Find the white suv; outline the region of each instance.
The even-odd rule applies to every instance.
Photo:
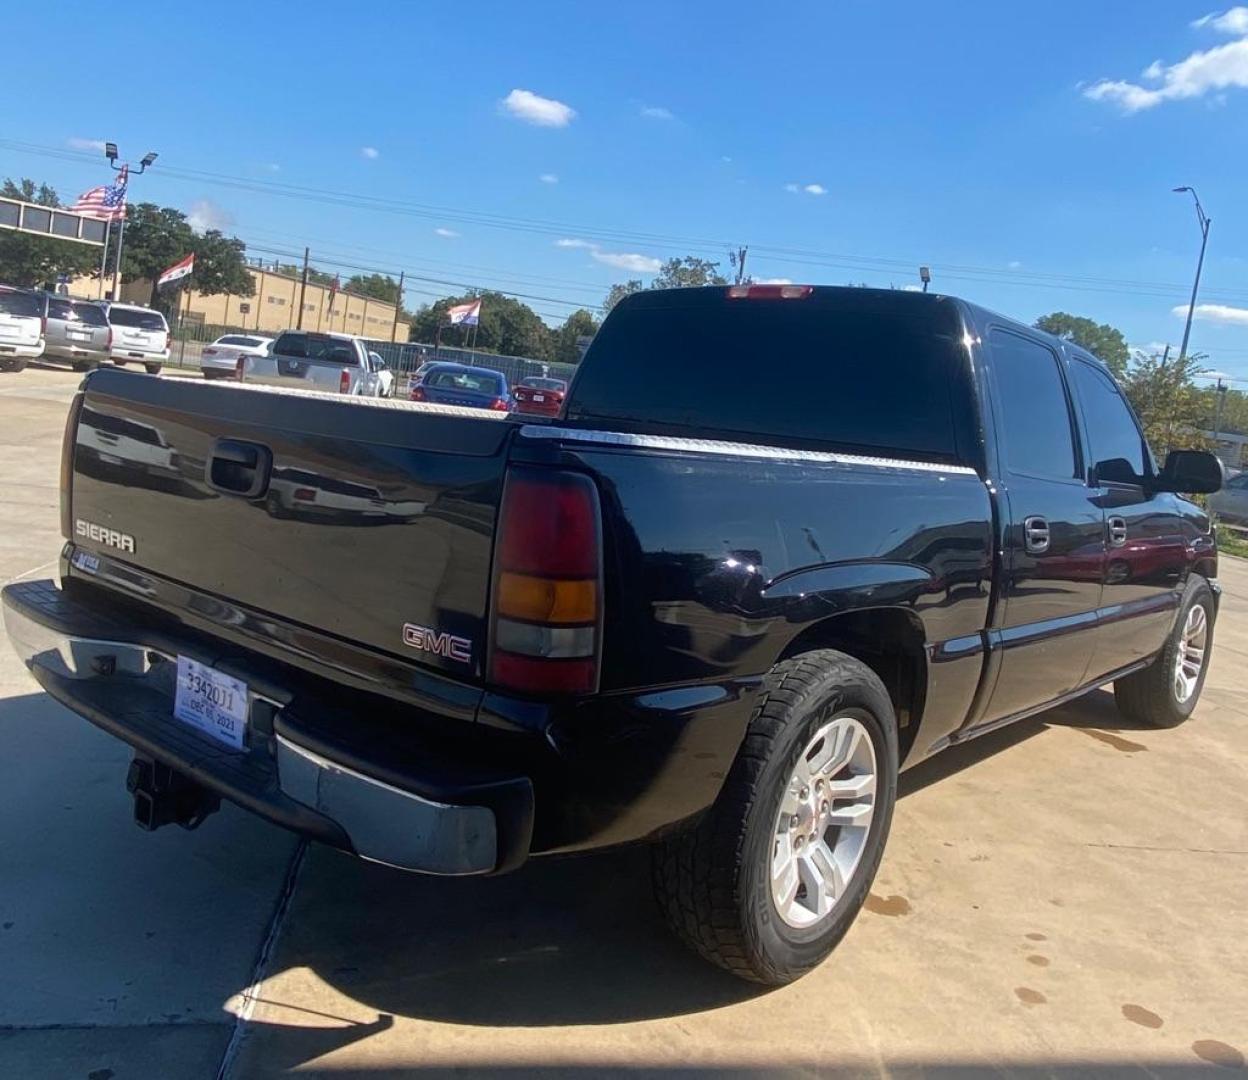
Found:
[[[24,369],[28,360],[41,356],[45,348],[44,297],[35,291],[0,286],[0,371],[20,372]]]
[[[158,311],[141,306],[112,302],[105,303],[108,319],[113,331],[109,356],[119,367],[132,360],[142,362],[148,374],[157,374],[169,357],[171,335],[164,315]]]

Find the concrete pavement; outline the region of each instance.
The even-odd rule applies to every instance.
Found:
[[[1224,560],[1225,600],[1206,694],[1192,722],[1174,731],[1127,730],[1104,691],[948,753],[906,774],[887,855],[866,911],[828,964],[794,986],[765,993],[709,968],[668,938],[649,898],[645,852],[533,864],[518,874],[490,881],[445,881],[408,876],[315,847],[293,860],[291,839],[228,809],[193,834],[169,829],[148,837],[132,826],[122,782],[127,753],[83,722],[43,700],[7,650],[0,659],[0,971],[0,1076],[215,1077],[229,1046],[226,1076],[380,1077],[465,1072],[512,1077],[667,1076],[1182,1076],[1243,1070],[1248,1041],[1248,564]],[[0,442],[10,466],[0,480],[0,579],[56,557],[56,450],[73,376],[33,369],[0,380]],[[273,937],[254,985],[252,968],[270,932]],[[289,906],[278,904],[293,865]]]

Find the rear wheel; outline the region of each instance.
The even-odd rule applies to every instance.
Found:
[[[163,366],[161,363],[145,363],[144,366],[147,373],[150,374],[155,375],[160,373]]]
[[[71,361],[71,367],[74,372],[85,372],[93,370],[99,365],[96,361],[78,359]]]
[[[114,358],[112,361],[113,364],[118,367],[124,367],[128,361],[121,359]]]
[[[1157,728],[1171,728],[1183,723],[1192,713],[1203,689],[1213,644],[1214,600],[1212,591],[1205,578],[1193,576],[1186,589],[1178,617],[1163,649],[1148,666],[1114,683],[1115,700],[1120,713],[1128,720]]]
[[[695,830],[662,843],[654,852],[654,879],[657,899],[675,933],[707,959],[743,978],[773,986],[791,982],[820,963],[847,932],[865,899],[884,849],[896,795],[898,750],[895,720],[889,696],[877,676],[862,663],[837,651],[818,650],[781,663],[770,672],[741,748],[717,801]]]
[[[27,363],[26,359],[2,359],[0,362],[0,371],[15,373],[19,373],[26,369]]]

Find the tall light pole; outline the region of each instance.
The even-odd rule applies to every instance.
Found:
[[[1177,193],[1187,192],[1192,195],[1202,236],[1200,251],[1179,357],[1180,363],[1186,358],[1191,328],[1209,232],[1211,220],[1204,212],[1194,187],[1182,186],[1172,189]]]
[[[120,282],[126,215],[123,202],[123,209],[117,245],[116,261],[113,279],[112,297],[114,301],[119,300]],[[105,142],[105,155],[114,171],[119,172],[129,167],[125,164],[117,165],[118,149],[114,142]],[[141,175],[158,157],[158,153],[149,151],[141,160],[139,168],[133,172],[127,172],[127,178],[131,175]]]

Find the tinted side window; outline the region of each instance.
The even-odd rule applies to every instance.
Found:
[[[50,298],[47,302],[47,317],[51,319],[68,319],[72,317],[72,309],[70,301],[57,298]]]
[[[1093,461],[1096,466],[1098,480],[1135,483],[1146,473],[1143,439],[1126,404],[1117,388],[1105,373],[1081,361],[1076,361],[1073,366],[1075,383],[1083,406]]]
[[[1044,346],[1009,332],[994,330],[990,335],[993,371],[1002,413],[999,426],[999,438],[1003,446],[1005,460],[1011,472],[1044,478],[1069,479],[1075,477],[1075,458],[1068,404],[1056,355]]]

